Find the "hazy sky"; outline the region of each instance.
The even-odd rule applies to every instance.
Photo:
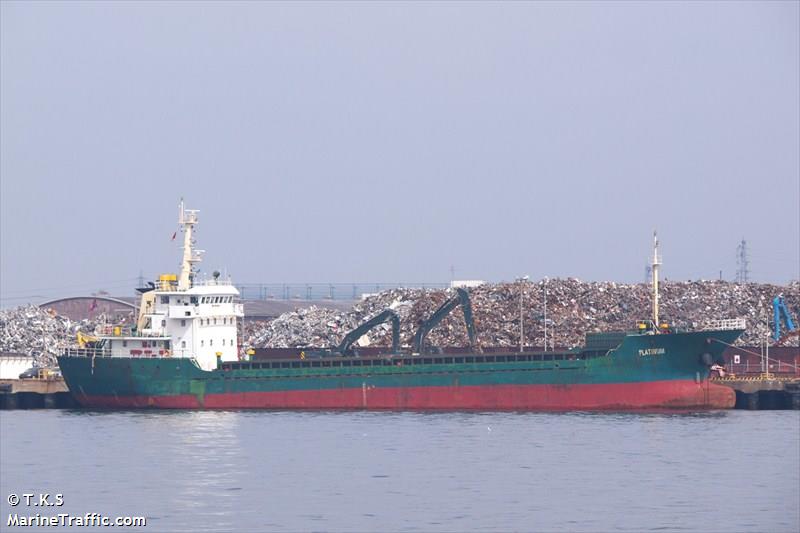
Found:
[[[0,290],[4,305],[21,303],[25,296],[80,294],[103,288],[117,294],[129,294],[132,278],[178,269],[178,240],[171,242],[180,196],[200,211],[199,246],[207,250],[203,270],[225,268],[238,282],[447,282],[452,264],[459,279],[509,280],[522,275],[636,282],[643,279],[654,227],[661,236],[665,275],[671,279],[734,278],[738,241],[748,240],[753,280],[784,283],[800,276],[800,14],[798,2],[623,3],[316,3],[2,2],[0,47]]]

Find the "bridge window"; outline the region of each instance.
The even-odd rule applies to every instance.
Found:
[[[197,304],[198,302],[198,298],[195,296],[191,296],[190,299],[190,303],[193,304]]]
[[[181,341],[181,348],[186,348],[186,341]]]
[[[209,344],[209,346],[213,346],[213,339],[210,339]]]
[[[122,342],[122,346],[125,347],[127,347],[127,340],[123,340]]]
[[[169,297],[167,296],[161,296],[161,303],[164,304],[168,304],[169,302]]]
[[[204,340],[201,340],[201,347],[205,346],[204,345]]]
[[[183,319],[181,321],[181,327],[185,327],[186,325],[186,321],[187,320]]]
[[[213,324],[216,325],[217,321],[217,320],[215,317],[213,320]]]
[[[222,339],[222,346],[225,346],[225,339]]]

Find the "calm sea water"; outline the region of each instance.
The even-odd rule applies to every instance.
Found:
[[[247,412],[95,412],[74,410],[0,411],[0,452],[1,530],[6,532],[9,512],[83,515],[94,511],[109,516],[147,516],[146,532],[235,531],[792,531],[800,531],[800,413],[789,411],[736,411],[684,414],[365,413]],[[8,506],[9,493],[63,493],[62,507],[41,509]]]

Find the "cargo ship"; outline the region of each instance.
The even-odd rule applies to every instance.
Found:
[[[724,321],[701,331],[679,331],[660,323],[658,313],[658,242],[654,235],[653,276],[653,316],[629,331],[586,334],[585,346],[567,350],[485,352],[477,345],[468,291],[460,289],[418,327],[410,349],[400,349],[398,316],[388,308],[347,334],[338,347],[321,350],[298,349],[292,356],[256,361],[241,350],[237,333],[244,316],[237,289],[216,271],[211,279],[199,279],[196,268],[202,253],[194,248],[193,230],[198,221],[198,211],[185,209],[181,201],[179,219],[183,234],[183,255],[180,274],[164,274],[141,290],[141,303],[135,326],[116,325],[93,337],[81,336],[78,348],[68,349],[57,359],[72,396],[81,406],[97,408],[461,410],[582,410],[701,409],[732,408],[736,402],[734,390],[708,380],[723,364],[722,352],[742,334],[746,324],[740,319]],[[458,307],[463,310],[471,347],[466,353],[442,353],[426,344],[427,334],[444,316]],[[391,321],[393,346],[381,354],[360,357],[353,344],[372,327]]]

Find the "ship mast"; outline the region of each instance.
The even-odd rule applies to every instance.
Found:
[[[653,310],[653,317],[652,317],[656,330],[659,326],[659,269],[661,262],[658,252],[658,241],[656,231],[653,234],[654,243],[652,269],[652,284],[653,296],[652,300]]]
[[[178,282],[178,290],[184,291],[189,289],[192,285],[194,274],[194,264],[201,261],[202,250],[193,250],[193,227],[198,221],[197,210],[193,210],[185,209],[183,200],[182,198],[179,207],[179,223],[184,234],[183,253],[180,276]]]

